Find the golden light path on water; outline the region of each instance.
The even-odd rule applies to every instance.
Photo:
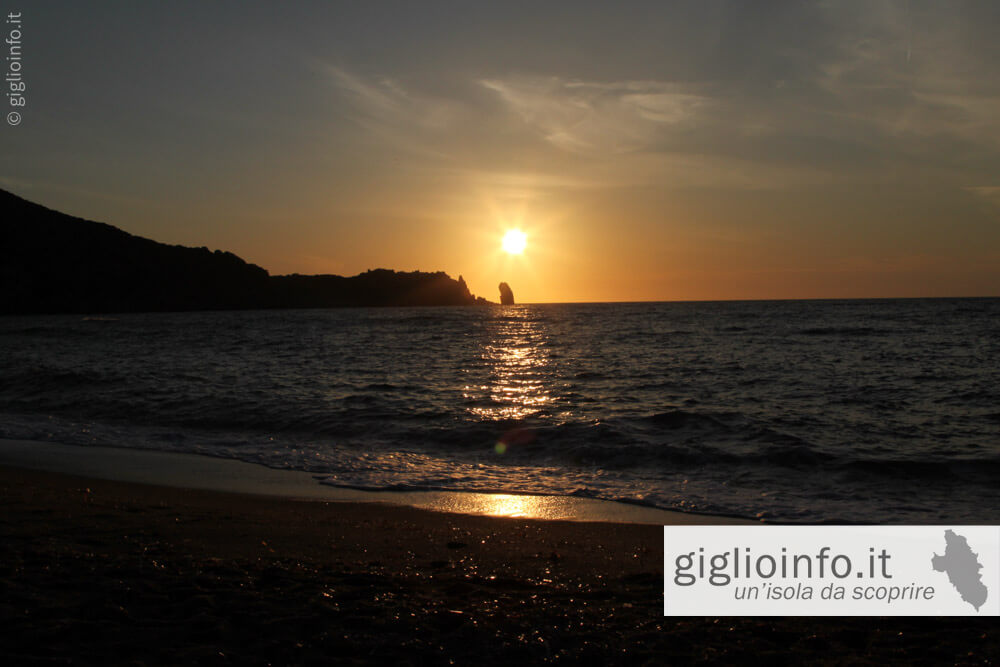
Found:
[[[760,525],[758,521],[720,516],[709,517],[692,513],[674,512],[655,508],[605,501],[597,499],[553,496],[440,492],[419,492],[409,495],[413,505],[437,511],[466,514],[476,514],[515,519],[565,520],[683,525],[721,524]]]
[[[538,322],[532,321],[526,308],[514,306],[505,308],[502,316],[494,323],[495,329],[491,341],[484,346],[481,359],[490,369],[490,384],[477,387],[465,386],[464,398],[471,398],[478,394],[487,394],[491,400],[490,406],[477,406],[469,409],[473,416],[480,420],[518,420],[534,415],[552,400],[544,381],[547,374],[548,361],[542,347],[545,341],[545,334]]]
[[[542,518],[546,519],[565,518],[568,514],[565,503],[562,498],[556,497],[502,494],[455,494],[439,503],[436,509],[460,513],[484,514],[495,516],[521,518]]]

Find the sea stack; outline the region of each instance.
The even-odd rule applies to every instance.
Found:
[[[501,282],[499,285],[499,289],[501,298],[501,305],[515,305],[513,293],[509,285],[505,282]]]

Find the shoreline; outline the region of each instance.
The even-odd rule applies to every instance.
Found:
[[[322,484],[318,475],[309,472],[274,469],[258,464],[207,455],[114,447],[70,445],[40,441],[0,439],[0,465],[124,482],[325,502],[381,503],[449,513],[554,520],[662,525],[697,525],[760,524],[748,518],[681,512],[634,504],[599,499],[568,496],[454,491],[395,491],[358,489]]]
[[[663,618],[662,613],[662,529],[659,525],[531,519],[446,513],[384,503],[324,502],[123,482],[0,466],[0,488],[4,510],[0,528],[0,654],[7,664],[244,664],[387,663],[412,664],[509,664],[512,660],[629,664],[655,662],[726,664],[737,662],[883,664],[887,662],[982,664],[1000,655],[1000,638],[993,618]]]

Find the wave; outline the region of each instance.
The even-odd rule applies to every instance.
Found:
[[[88,388],[112,382],[114,378],[111,374],[88,370],[77,370],[54,368],[42,366],[21,369],[5,374],[2,393],[20,398],[25,395],[33,395],[42,392],[64,392]]]
[[[49,338],[77,338],[92,337],[100,333],[97,328],[86,328],[66,326],[25,326],[27,327],[4,328],[0,328],[0,336],[9,337],[27,337],[32,338],[36,337]]]
[[[1000,457],[987,457],[959,459],[955,458],[936,457],[917,460],[888,458],[884,459],[864,459],[840,464],[839,469],[851,474],[858,474],[896,480],[937,481],[940,482],[946,479],[967,479],[978,482],[986,480],[992,481],[1000,477]]]
[[[885,493],[898,516],[912,517],[907,507],[960,508],[972,517],[1000,473],[995,459],[998,373],[986,360],[997,356],[997,323],[977,312],[1000,302],[965,302],[971,313],[962,316],[952,302],[810,302],[523,306],[512,309],[375,309],[135,315],[114,324],[53,316],[0,321],[0,431],[11,436],[213,453],[278,466],[348,471],[356,483],[446,483],[455,490],[489,483],[494,489],[593,493],[605,498],[651,499],[659,506],[755,507],[786,517],[863,516]],[[851,504],[851,512],[828,510],[833,501]],[[477,481],[481,464],[493,475]]]
[[[899,331],[894,329],[870,327],[810,327],[794,332],[799,335],[810,336],[838,336],[842,337],[863,336],[885,336],[899,333]]]

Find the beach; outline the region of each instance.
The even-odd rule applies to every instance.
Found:
[[[2,636],[0,654],[6,664],[374,664],[495,664],[525,661],[628,663],[671,662],[714,664],[754,660],[777,663],[873,664],[886,662],[987,664],[1000,654],[995,620],[953,618],[787,618],[663,618],[662,527],[648,524],[541,520],[448,513],[384,503],[328,502],[123,482],[0,466],[3,505],[0,569]]]

